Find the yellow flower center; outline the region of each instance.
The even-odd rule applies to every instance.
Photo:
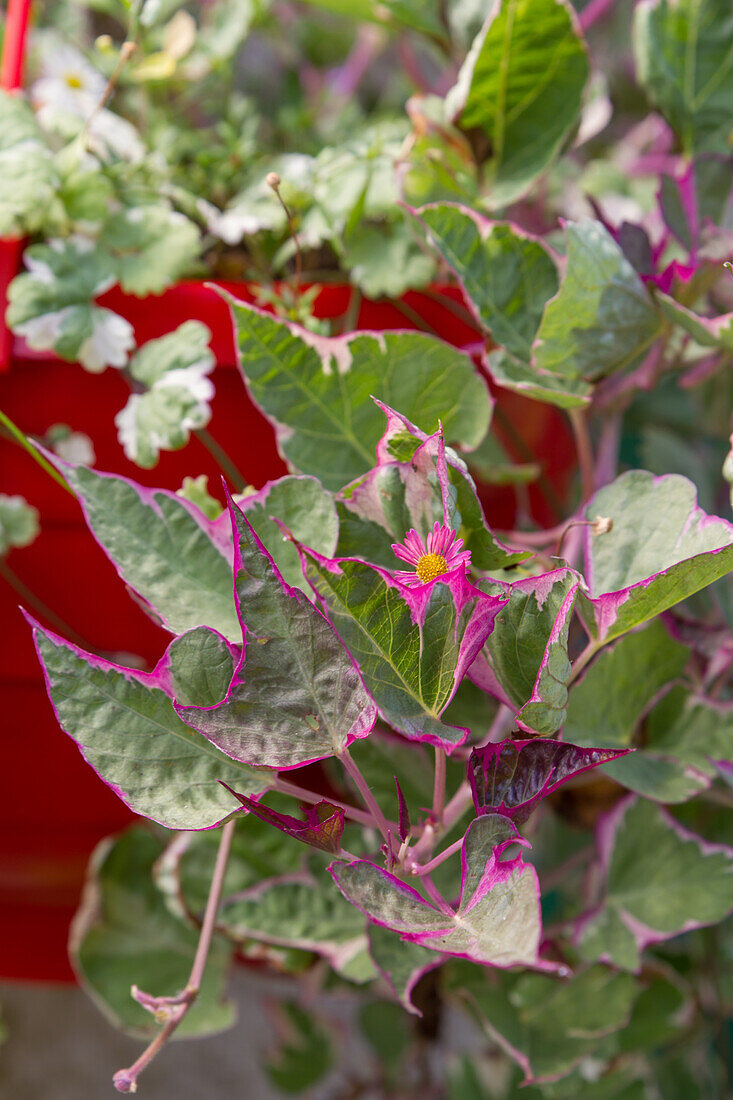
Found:
[[[418,560],[416,567],[416,574],[423,583],[427,583],[448,571],[446,559],[442,556],[434,553],[427,553]]]
[[[83,87],[83,83],[80,77],[72,73],[66,74],[66,82],[69,87],[75,89],[79,89]]]

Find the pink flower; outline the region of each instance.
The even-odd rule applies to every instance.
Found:
[[[395,578],[410,587],[417,587],[430,582],[461,565],[470,563],[470,552],[462,550],[463,540],[457,537],[454,531],[436,521],[432,532],[428,534],[425,543],[414,529],[409,530],[402,544],[391,544],[396,556],[414,567],[414,571],[395,571]]]

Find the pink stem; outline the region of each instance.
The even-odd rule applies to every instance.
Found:
[[[189,978],[183,991],[173,997],[153,997],[136,990],[136,999],[150,1011],[169,1014],[163,1029],[152,1041],[133,1065],[114,1074],[113,1082],[117,1091],[124,1093],[136,1092],[137,1078],[163,1047],[185,1017],[198,996],[207,960],[222,892],[225,873],[236,823],[233,817],[223,826],[204,917],[197,947]]]

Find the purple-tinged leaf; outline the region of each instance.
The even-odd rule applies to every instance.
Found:
[[[355,739],[368,736],[376,719],[376,708],[367,695],[355,665],[325,618],[300,590],[288,587],[240,509],[229,501],[235,541],[235,600],[246,643],[226,695],[214,706],[175,705],[178,713],[228,756],[245,763],[288,769],[338,753]]]
[[[584,748],[547,739],[509,740],[472,750],[468,766],[468,775],[476,810],[479,815],[499,813],[520,824],[526,821],[538,803],[575,775],[627,754],[631,749],[606,749]]]
[[[541,924],[538,882],[533,868],[523,863],[521,851],[512,858],[505,855],[508,846],[529,847],[509,819],[498,815],[486,815],[473,820],[467,831],[462,850],[462,880],[460,902],[457,909],[438,909],[402,880],[373,864],[362,860],[331,865],[330,872],[345,897],[374,923],[399,933],[405,940],[432,950],[493,966],[506,967],[521,964],[539,969],[558,969],[540,958]]]
[[[575,602],[582,580],[572,569],[563,568],[538,576],[525,578],[507,586],[492,586],[494,592],[506,591],[510,600],[497,617],[495,627],[470,671],[471,680],[515,711],[517,725],[527,733],[547,736],[560,729],[565,720],[568,693],[567,685],[571,669],[567,651],[568,632]]]
[[[309,845],[334,854],[340,851],[340,844],[345,822],[345,811],[324,800],[303,809],[304,817],[300,819],[275,811],[246,795],[238,793],[223,782],[222,784],[252,814],[292,837]]]
[[[230,677],[233,664],[229,643],[217,633],[201,627],[174,641],[154,672],[146,673],[117,666],[77,648],[29,618],[48,689],[61,728],[77,743],[84,757],[100,777],[133,811],[172,829],[208,829],[224,821],[235,809],[235,804],[219,783],[223,779],[255,794],[269,787],[268,775],[234,763],[176,715],[173,703],[174,690],[205,702],[207,672],[218,685]]]
[[[711,762],[719,775],[729,787],[733,788],[733,762],[726,760],[716,760]]]
[[[597,838],[602,871],[601,898],[577,922],[578,948],[585,958],[607,961],[622,969],[637,971],[641,965],[641,953],[646,946],[722,920],[733,908],[733,850],[725,846],[710,844],[682,828],[677,821],[652,802],[631,796],[617,805],[599,824]]]
[[[398,802],[398,831],[400,839],[403,842],[409,838],[411,829],[410,817],[407,805],[401,788],[398,779],[394,775],[394,781],[396,786]]]
[[[645,471],[628,471],[599,491],[589,502],[585,515],[590,519],[600,515],[613,520],[613,529],[596,537],[586,528],[586,574],[591,598],[579,593],[579,608],[588,627],[599,646],[645,622],[723,576],[733,568],[733,525],[721,518],[706,515],[697,505],[695,485],[680,475],[655,476]]]
[[[407,588],[386,571],[352,559],[328,559],[303,548],[304,572],[323,602],[332,623],[358,665],[365,684],[386,722],[405,736],[445,747],[448,751],[465,740],[468,731],[445,724],[440,718],[492,628],[495,617],[506,600],[485,594],[468,582],[464,565],[418,587]]]
[[[666,227],[688,251],[692,263],[696,262],[698,253],[704,247],[706,231],[715,232],[715,227],[724,225],[726,210],[733,195],[733,158],[724,155],[704,154],[696,157],[686,165],[681,175],[676,177],[663,173],[657,199]]]

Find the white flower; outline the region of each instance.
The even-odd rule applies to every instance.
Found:
[[[157,390],[168,388],[181,388],[187,391],[194,400],[200,403],[206,403],[212,399],[215,391],[213,383],[205,375],[201,370],[196,367],[171,369],[155,382],[152,389]]]
[[[106,88],[106,81],[103,75],[91,65],[80,51],[68,44],[48,40],[41,56],[41,77],[31,85],[31,100],[37,108],[50,107],[86,118],[101,98]]]
[[[129,353],[135,346],[134,332],[131,324],[125,319],[109,310],[93,306],[92,311],[93,333],[83,341],[78,353],[79,362],[91,373],[100,373],[109,365],[115,367],[122,367],[126,365]]]

